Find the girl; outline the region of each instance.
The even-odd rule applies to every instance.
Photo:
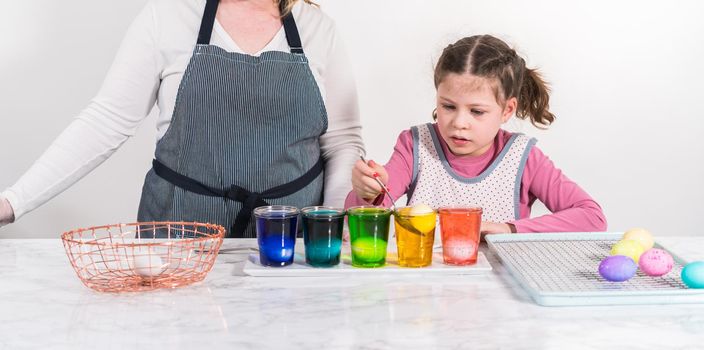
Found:
[[[432,118],[437,122],[413,127],[401,133],[390,160],[384,167],[372,161],[356,163],[352,173],[353,191],[348,194],[346,207],[365,204],[391,204],[372,177],[376,171],[394,197],[407,194],[409,205],[424,203],[436,208],[443,206],[481,206],[483,210],[482,233],[523,232],[605,231],[606,219],[599,205],[583,190],[566,176],[535,146],[535,140],[524,135],[507,132],[500,127],[514,115],[521,119],[529,118],[535,127],[546,127],[556,119],[548,109],[549,101],[548,89],[537,70],[526,68],[524,59],[500,39],[487,35],[464,38],[445,48],[435,68],[434,80],[437,93],[437,104]],[[537,198],[544,203],[553,214],[530,219],[531,206]]]

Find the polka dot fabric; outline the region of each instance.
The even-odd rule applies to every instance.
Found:
[[[425,203],[435,208],[446,206],[478,206],[483,208],[482,221],[508,222],[519,218],[518,199],[524,163],[523,159],[528,153],[533,144],[530,137],[522,134],[514,134],[501,152],[487,169],[477,177],[471,178],[460,176],[449,165],[439,143],[439,137],[431,124],[427,124],[413,127],[415,167],[414,174],[416,174],[415,185],[409,204]]]

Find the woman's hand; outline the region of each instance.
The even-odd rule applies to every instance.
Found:
[[[513,231],[510,226],[506,223],[496,223],[494,222],[482,221],[480,230],[482,234],[508,233],[512,233]]]
[[[14,222],[14,211],[7,199],[0,197],[0,227],[8,224]]]
[[[366,163],[362,160],[358,160],[355,165],[352,171],[352,181],[353,189],[359,197],[367,201],[373,201],[378,195],[382,193],[382,187],[374,180],[374,175],[377,174],[382,183],[386,184],[388,180],[388,174],[384,167],[370,160]]]

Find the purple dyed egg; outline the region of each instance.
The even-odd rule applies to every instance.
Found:
[[[621,255],[615,255],[604,258],[599,266],[599,274],[606,280],[614,282],[620,282],[625,281],[633,277],[636,273],[638,267],[632,258]]]

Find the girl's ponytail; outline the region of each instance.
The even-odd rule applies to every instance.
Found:
[[[532,124],[537,127],[543,129],[550,125],[555,120],[555,116],[549,110],[549,89],[540,74],[536,69],[524,68],[523,84],[520,88],[520,96],[518,96],[518,104],[516,116],[521,119],[530,118]]]

